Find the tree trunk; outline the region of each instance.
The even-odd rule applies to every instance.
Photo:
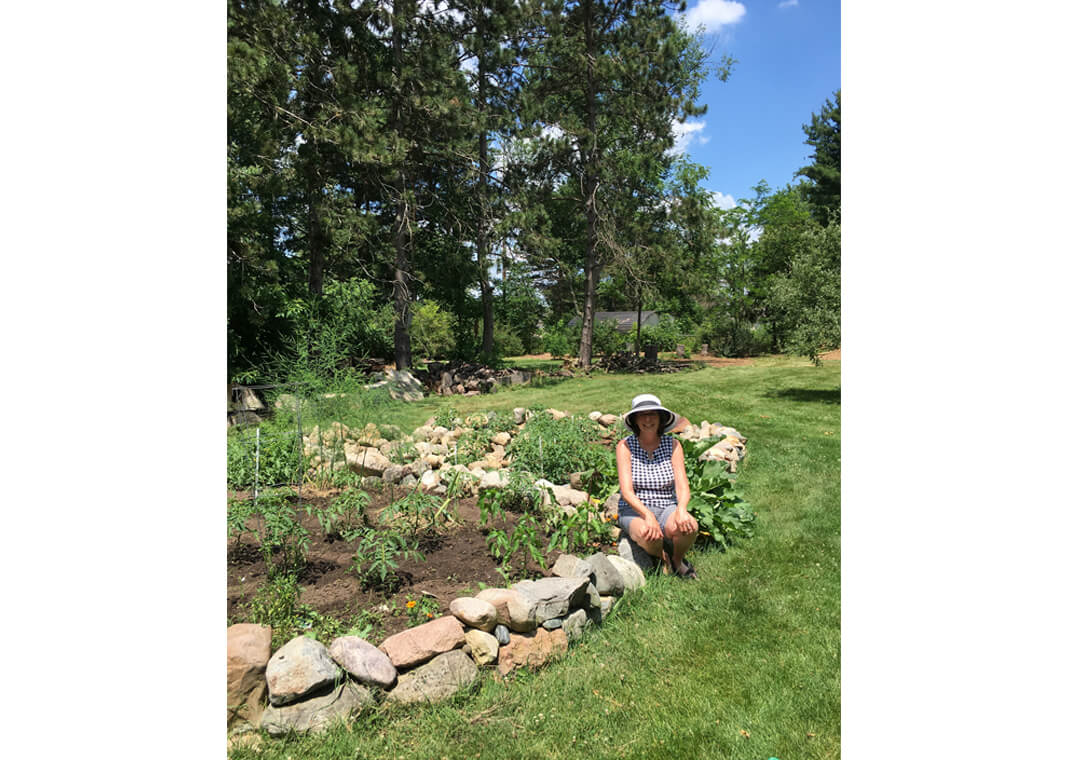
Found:
[[[639,353],[641,349],[640,335],[641,331],[642,305],[642,299],[639,294],[637,305],[637,319],[636,326],[635,349],[635,354]]]
[[[410,326],[411,322],[409,279],[410,215],[406,166],[406,157],[399,157],[399,166],[393,178],[396,207],[393,235],[394,261],[393,295],[395,316],[394,339],[394,355],[396,370],[407,369],[411,366]],[[392,55],[394,88],[390,127],[398,135],[403,128],[402,111],[404,94],[402,86],[404,31],[411,16],[410,12],[412,0],[397,0],[393,19],[392,40]]]
[[[490,169],[488,159],[488,138],[485,128],[481,128],[479,135],[478,221],[476,243],[483,316],[482,345],[482,361],[489,361],[494,351],[494,319],[492,295],[492,288],[489,280],[487,240],[487,177]],[[485,60],[484,48],[479,52],[478,71],[478,96],[480,112],[484,115],[486,110],[485,95]],[[482,29],[479,28],[479,39],[484,40]],[[481,13],[479,19],[479,26],[483,25]]]
[[[321,206],[322,195],[317,183],[310,180],[308,190],[307,244],[308,250],[308,276],[309,292],[311,296],[321,296],[323,292],[323,282],[327,241],[326,231],[323,224]]]
[[[600,272],[596,256],[597,226],[597,215],[596,198],[598,178],[598,166],[596,93],[596,84],[593,66],[594,62],[593,12],[591,0],[584,1],[584,20],[586,59],[586,114],[589,148],[585,157],[585,190],[584,197],[586,213],[585,289],[582,326],[579,350],[579,367],[588,368],[592,365],[592,337],[595,314],[596,290]]]

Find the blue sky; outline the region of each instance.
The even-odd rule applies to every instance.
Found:
[[[841,36],[840,3],[835,0],[751,0],[743,3],[726,0],[693,0],[685,12],[690,22],[702,22],[709,33],[702,38],[706,45],[713,45],[712,61],[726,54],[738,60],[726,84],[711,77],[703,83],[700,102],[709,106],[706,114],[684,125],[685,150],[694,162],[708,167],[709,175],[703,186],[724,195],[723,204],[754,196],[751,188],[763,178],[775,190],[793,181],[793,173],[806,164],[812,149],[804,143],[803,127],[841,85]]]

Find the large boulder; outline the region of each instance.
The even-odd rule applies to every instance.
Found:
[[[538,668],[551,660],[561,656],[567,651],[568,637],[562,628],[550,631],[540,627],[534,634],[512,634],[509,644],[500,647],[498,655],[498,670],[501,675],[507,675],[518,667]]]
[[[300,636],[284,644],[270,659],[266,667],[266,677],[271,705],[279,706],[285,705],[337,685],[343,677],[343,672],[334,662],[323,644],[307,636]]]
[[[596,552],[585,559],[592,566],[594,574],[594,584],[601,595],[617,596],[623,593],[625,589],[624,579],[620,573],[602,552]]]
[[[539,625],[546,620],[566,615],[569,610],[579,605],[579,600],[585,597],[585,590],[589,582],[589,578],[563,578],[549,577],[535,581],[525,580],[513,585],[514,589],[528,598],[534,611],[535,622]]]
[[[384,640],[379,648],[387,655],[396,668],[407,668],[423,663],[438,655],[463,646],[465,642],[463,627],[458,618],[448,615],[393,635]]]
[[[561,554],[557,559],[551,570],[551,574],[556,577],[571,578],[590,578],[593,574],[593,568],[588,562],[573,554]]]
[[[618,552],[620,556],[636,564],[643,572],[651,570],[655,567],[658,560],[653,558],[642,549],[641,546],[634,542],[627,535],[621,535],[618,542]]]
[[[350,469],[362,475],[381,476],[386,469],[391,466],[390,460],[374,447],[366,447],[353,443],[346,443],[344,447],[346,462]]]
[[[374,705],[375,701],[370,691],[366,688],[352,681],[342,681],[329,693],[284,706],[269,706],[264,713],[260,726],[273,736],[283,736],[291,731],[315,733],[324,730],[333,722],[346,719],[363,709]]]
[[[456,693],[461,689],[474,683],[477,679],[477,667],[474,661],[462,651],[450,651],[436,657],[429,662],[406,673],[401,675],[395,688],[386,695],[385,702],[390,703],[440,702]]]
[[[623,579],[625,591],[629,592],[640,588],[644,586],[646,582],[645,576],[642,570],[636,563],[623,557],[615,555],[608,555],[607,559],[619,572]]]
[[[535,619],[535,611],[534,606],[529,598],[515,589],[488,588],[481,591],[476,595],[476,599],[483,600],[493,604],[497,611],[498,622],[513,631],[520,632],[532,631],[539,624]]]
[[[423,399],[425,389],[421,382],[408,370],[398,370],[388,369],[377,376],[377,381],[365,387],[369,389],[386,387],[392,399],[400,399],[406,401],[413,401]]]
[[[345,636],[334,639],[328,651],[332,659],[356,679],[361,682],[375,685],[388,690],[396,683],[397,671],[387,655],[375,646],[356,636]]]
[[[262,715],[267,689],[265,674],[270,655],[272,629],[267,626],[251,624],[237,624],[227,628],[227,727],[232,728],[245,724],[257,726]]]
[[[460,597],[453,600],[449,606],[449,612],[466,625],[487,632],[492,631],[498,622],[498,615],[496,607],[487,600],[470,597]]]

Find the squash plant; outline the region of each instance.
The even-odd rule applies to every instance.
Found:
[[[682,439],[683,450],[691,493],[691,500],[687,509],[698,522],[699,537],[703,537],[724,548],[739,538],[748,538],[753,536],[755,516],[749,504],[735,484],[735,480],[728,474],[726,464],[720,461],[699,461],[698,457],[714,444],[716,440],[707,439],[696,443]]]

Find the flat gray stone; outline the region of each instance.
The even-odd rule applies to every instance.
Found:
[[[346,719],[363,709],[374,705],[375,701],[370,691],[364,687],[352,681],[343,681],[330,692],[322,696],[309,698],[292,704],[280,706],[269,705],[264,712],[260,726],[272,736],[282,736],[290,731],[305,732],[318,732],[324,730],[334,721]]]
[[[625,585],[623,577],[613,564],[609,561],[607,556],[602,551],[588,556],[587,561],[593,569],[594,575],[593,584],[601,595],[617,596],[623,593],[625,589]]]
[[[562,627],[567,636],[569,643],[576,641],[583,635],[586,627],[589,623],[589,619],[584,609],[578,609],[570,614],[563,622]]]
[[[543,578],[536,581],[524,580],[511,587],[530,600],[533,609],[535,622],[538,625],[549,619],[566,615],[569,610],[578,605],[585,596],[584,589],[590,584],[587,578]]]
[[[477,667],[474,661],[460,650],[454,650],[437,656],[429,662],[400,676],[395,688],[386,695],[385,702],[411,703],[420,702],[441,702],[477,680]]]
[[[297,701],[306,696],[334,686],[343,679],[343,671],[333,662],[324,644],[305,636],[300,636],[288,642],[275,652],[268,662],[266,669],[266,677],[269,694],[269,700],[272,705],[279,706]]]
[[[564,619],[559,617],[543,621],[540,625],[547,630],[554,630],[562,627],[564,623]]]
[[[552,568],[551,574],[557,577],[572,578],[579,577],[590,578],[593,574],[593,568],[588,562],[573,554],[561,554],[557,559]]]

